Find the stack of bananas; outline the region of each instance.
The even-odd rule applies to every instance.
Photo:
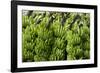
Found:
[[[78,60],[89,59],[90,57],[90,15],[89,13],[85,13],[69,12],[57,12],[39,11],[25,11],[27,12],[26,14],[24,10],[23,12],[22,19],[22,57],[23,62],[29,62],[46,61],[50,61],[71,60]]]

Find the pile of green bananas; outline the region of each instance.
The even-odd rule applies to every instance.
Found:
[[[57,12],[39,11],[28,11],[28,13],[22,15],[22,57],[23,62],[27,62],[44,61],[52,61],[69,60],[78,60],[89,59],[90,57],[90,15],[89,13],[85,13],[67,12]]]

